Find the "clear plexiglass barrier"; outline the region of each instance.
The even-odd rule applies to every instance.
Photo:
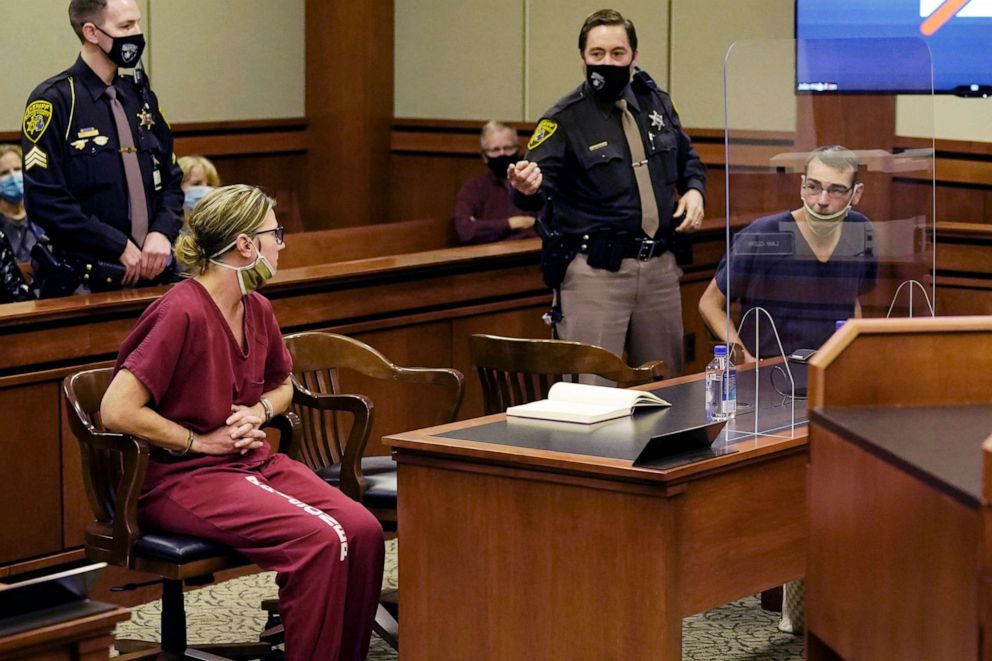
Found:
[[[732,441],[763,434],[791,436],[796,425],[806,423],[806,360],[849,318],[933,315],[934,305],[934,178],[932,76],[930,51],[921,39],[806,40],[740,41],[731,46],[725,60],[726,253],[703,300],[710,308],[704,315],[713,334],[736,345],[738,414],[728,425],[726,437]],[[867,80],[879,93],[844,94],[852,57],[858,57],[860,86]],[[913,112],[914,136],[897,136],[901,112]],[[902,94],[915,95],[909,105],[899,101]],[[921,125],[930,127],[927,135],[919,135]],[[807,79],[814,69],[822,79]]]

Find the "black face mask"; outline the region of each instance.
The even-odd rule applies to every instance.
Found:
[[[513,154],[511,155],[503,155],[491,157],[487,157],[487,166],[490,170],[497,178],[502,179],[507,178],[507,171],[509,166],[520,160],[519,154]]]
[[[631,67],[627,65],[594,65],[586,64],[586,79],[594,95],[607,100],[614,100],[621,97],[631,78]]]
[[[112,39],[112,45],[110,51],[106,53],[109,59],[120,68],[134,68],[139,62],[145,46],[145,40],[143,34],[130,35],[124,36],[113,36],[94,24],[94,27]]]

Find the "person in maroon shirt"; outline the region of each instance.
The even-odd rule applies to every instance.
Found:
[[[494,120],[484,124],[480,138],[482,158],[490,172],[477,175],[463,185],[456,198],[454,217],[455,228],[460,243],[471,244],[537,237],[533,228],[535,220],[531,212],[522,211],[512,204],[507,178],[507,168],[519,158],[519,146],[516,129]]]
[[[115,374],[100,408],[107,429],[144,438],[154,445],[138,509],[142,526],[206,538],[234,548],[262,568],[277,571],[281,614],[286,628],[286,659],[365,659],[382,581],[384,546],[382,527],[366,509],[317,477],[310,469],[282,454],[271,454],[260,426],[274,414],[288,409],[292,399],[291,360],[269,302],[254,290],[275,273],[284,235],[272,209],[274,201],[256,188],[239,185],[216,189],[201,200],[189,219],[189,232],[179,236],[174,257],[193,277],[177,285],[149,307],[120,347]]]

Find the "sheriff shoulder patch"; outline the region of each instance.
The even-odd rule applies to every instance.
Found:
[[[528,143],[527,149],[532,150],[540,145],[553,135],[558,127],[557,122],[547,119],[542,119],[538,124]]]
[[[52,105],[49,101],[40,100],[30,103],[26,108],[23,119],[23,131],[25,136],[33,143],[37,143],[42,136],[49,125],[52,115]]]

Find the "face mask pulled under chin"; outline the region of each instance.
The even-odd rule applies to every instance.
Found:
[[[262,255],[256,246],[256,258],[251,264],[239,267],[215,259],[235,245],[232,243],[211,256],[210,262],[220,267],[235,271],[242,296],[246,296],[260,288],[265,282],[275,276],[276,269],[267,258]]]
[[[832,214],[822,214],[813,210],[803,197],[803,206],[806,217],[807,224],[813,233],[822,236],[829,234],[839,228],[842,222],[852,208],[850,200],[844,208]]]
[[[602,99],[613,100],[620,98],[631,79],[631,65],[596,65],[586,64],[586,80],[594,95]]]

